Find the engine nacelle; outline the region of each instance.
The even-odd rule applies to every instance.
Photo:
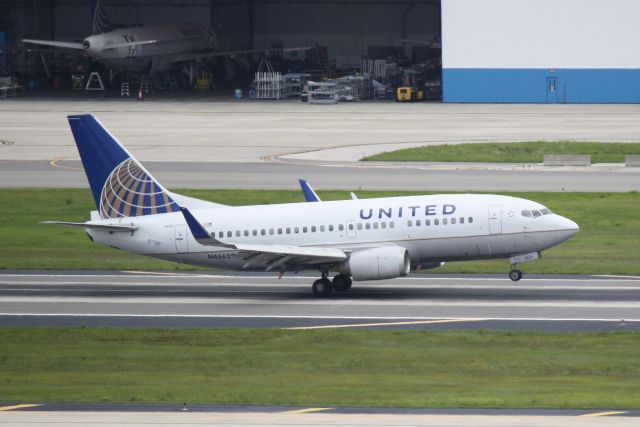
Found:
[[[410,259],[407,249],[397,246],[383,246],[375,248],[355,251],[350,254],[349,259],[339,265],[339,271],[343,274],[351,275],[354,281],[375,280],[388,279],[408,275],[410,270]]]

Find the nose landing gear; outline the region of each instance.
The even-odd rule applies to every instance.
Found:
[[[523,276],[523,272],[520,270],[516,269],[517,265],[512,263],[511,268],[511,269],[509,273],[509,278],[513,281],[519,281]]]

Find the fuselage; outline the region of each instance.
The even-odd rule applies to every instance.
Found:
[[[186,23],[182,24],[142,27],[135,27],[123,28],[100,34],[91,35],[84,39],[83,43],[86,53],[106,67],[112,69],[131,72],[140,72],[147,68],[154,59],[168,57],[215,47],[215,36],[213,31],[198,24]],[[153,42],[144,44],[128,45],[135,42]]]
[[[436,195],[333,201],[317,203],[300,203],[217,208],[194,210],[193,213],[211,236],[223,243],[328,247],[350,251],[386,245],[395,245],[407,248],[413,269],[448,261],[500,258],[541,251],[560,243],[577,233],[578,227],[573,221],[551,212],[539,203],[519,198],[495,195],[444,194]],[[87,231],[95,241],[129,251],[154,257],[197,265],[230,269],[240,269],[247,264],[237,250],[202,245],[193,238],[182,214],[178,212],[101,221],[107,223],[133,224],[139,229],[132,233],[117,233],[93,229]],[[264,270],[265,266],[257,262],[247,269]]]

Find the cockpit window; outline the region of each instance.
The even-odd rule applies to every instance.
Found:
[[[533,217],[540,217],[542,214],[541,215],[540,211],[536,210],[532,210]]]
[[[544,209],[542,209],[541,212],[543,215],[549,215],[553,213],[548,209],[546,208]]]
[[[521,212],[522,216],[526,217],[530,217],[532,216],[531,211],[527,210],[524,210]]]

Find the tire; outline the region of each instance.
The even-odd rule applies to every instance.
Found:
[[[523,276],[523,275],[522,271],[513,269],[509,273],[509,278],[513,281],[519,281]]]
[[[344,292],[348,291],[351,287],[352,281],[350,277],[349,276],[340,274],[335,276],[332,281],[332,288],[338,292]]]
[[[312,291],[315,296],[327,296],[331,293],[332,289],[332,285],[330,281],[326,278],[322,278],[315,281],[312,286]]]

